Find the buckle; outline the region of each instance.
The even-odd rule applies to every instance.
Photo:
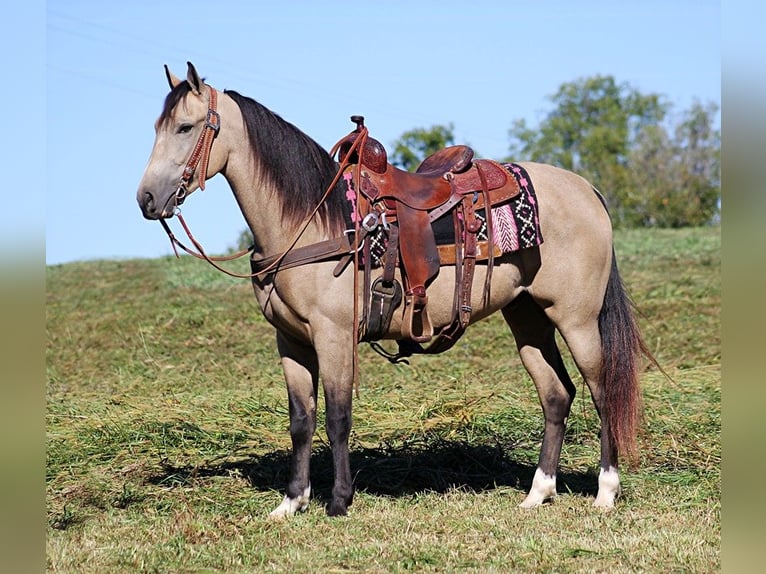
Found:
[[[175,194],[176,205],[181,205],[187,196],[188,194],[188,189],[186,184],[183,179],[180,180],[177,188]]]
[[[215,110],[209,109],[208,110],[205,122],[205,127],[211,129],[217,133],[220,128],[220,116]]]
[[[373,211],[367,214],[362,221],[361,225],[367,232],[371,232],[375,230],[379,223],[379,218],[377,213]]]

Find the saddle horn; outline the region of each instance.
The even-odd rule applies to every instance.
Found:
[[[365,134],[365,139],[362,151],[356,150],[353,155],[348,159],[351,164],[360,163],[366,167],[380,174],[385,173],[387,169],[387,154],[382,144],[377,140]],[[350,118],[352,122],[356,124],[357,128],[342,140],[339,146],[339,159],[342,163],[353,144],[365,128],[364,123],[364,116],[358,115],[352,115]],[[358,161],[361,153],[362,162]]]

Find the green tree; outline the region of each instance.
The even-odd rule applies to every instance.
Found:
[[[606,195],[615,224],[627,223],[628,217],[630,187],[628,168],[630,151],[648,126],[658,125],[663,121],[669,106],[659,94],[644,95],[628,84],[618,84],[612,76],[595,76],[563,84],[550,99],[555,107],[536,129],[530,129],[524,120],[516,120],[509,132],[511,139],[510,151],[514,159],[526,159],[554,164],[576,172],[589,179]]]
[[[240,233],[236,241],[235,245],[229,247],[228,250],[229,253],[234,253],[248,249],[252,249],[254,242],[254,238],[251,230],[246,226]]]
[[[433,125],[429,129],[417,128],[403,133],[401,137],[394,143],[394,150],[389,160],[392,164],[409,171],[414,171],[421,162],[429,155],[443,148],[454,144],[454,125],[451,123],[447,125]]]
[[[696,226],[708,224],[719,216],[720,200],[720,131],[715,128],[715,117],[719,108],[716,103],[703,104],[696,102],[683,115],[671,134],[661,125],[648,126],[641,132],[629,157],[629,191],[626,202],[629,224],[668,227]]]

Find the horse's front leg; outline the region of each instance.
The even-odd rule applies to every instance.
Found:
[[[316,339],[316,347],[319,358],[320,372],[326,402],[326,429],[332,452],[334,472],[334,480],[331,500],[326,512],[330,516],[342,516],[347,514],[347,510],[353,499],[353,485],[351,476],[349,454],[349,439],[352,423],[352,398],[354,377],[353,364],[354,340],[346,333],[341,333],[336,329],[326,336]]]
[[[273,518],[281,518],[291,516],[296,512],[305,511],[308,506],[311,492],[310,479],[310,463],[312,440],[316,427],[316,402],[318,378],[318,365],[316,353],[312,347],[298,343],[278,333],[277,342],[287,386],[289,403],[290,431],[292,446],[292,453],[290,475],[286,495],[282,503],[269,516]]]

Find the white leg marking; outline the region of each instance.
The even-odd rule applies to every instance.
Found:
[[[269,518],[276,519],[280,519],[293,516],[297,512],[302,512],[306,510],[309,504],[310,498],[311,488],[310,485],[306,487],[301,495],[295,498],[285,497],[280,505],[273,511],[269,514]]]
[[[538,506],[555,497],[556,493],[556,475],[547,475],[538,467],[535,473],[530,491],[525,499],[519,506],[523,508],[532,508]]]
[[[594,506],[604,508],[613,508],[615,501],[621,490],[619,476],[617,469],[611,466],[605,470],[602,468],[599,475],[599,488],[597,496],[594,502]]]

